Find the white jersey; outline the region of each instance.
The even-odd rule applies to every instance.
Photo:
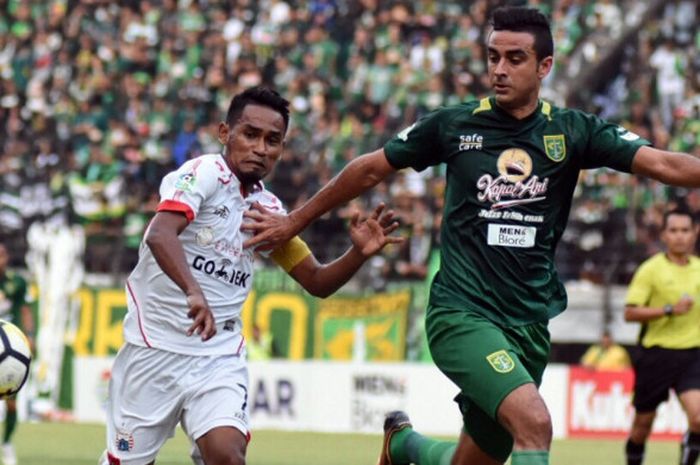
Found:
[[[198,335],[187,336],[186,332],[193,322],[187,315],[189,309],[184,292],[159,267],[148,246],[141,244],[138,263],[126,282],[128,309],[124,322],[124,337],[128,343],[189,355],[239,354],[244,344],[241,332],[241,309],[253,285],[254,255],[251,250],[243,250],[242,244],[251,234],[240,231],[244,212],[256,201],[272,212],[285,213],[280,200],[259,183],[249,195],[244,195],[239,181],[228,167],[222,155],[210,154],[188,161],[175,171],[165,176],[161,184],[158,211],[176,211],[186,215],[189,223],[179,236],[192,274],[200,285],[215,319],[217,334],[207,341],[202,341]]]

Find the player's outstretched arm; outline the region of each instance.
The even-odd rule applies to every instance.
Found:
[[[199,334],[203,341],[211,338],[216,332],[213,316],[199,284],[192,275],[186,259],[184,250],[177,236],[187,227],[187,219],[183,214],[164,211],[157,213],[151,222],[146,233],[145,240],[146,244],[150,249],[156,261],[165,274],[177,284],[186,295],[189,310],[188,316],[194,321],[188,330],[188,335]]]
[[[241,230],[251,232],[255,235],[243,244],[244,248],[252,247],[263,244],[269,248],[274,249],[286,242],[296,235],[312,222],[331,209],[347,202],[373,187],[395,170],[387,161],[383,148],[363,155],[353,160],[345,166],[343,170],[303,205],[286,216],[269,216],[258,210],[251,210],[243,214],[247,221],[242,225]]]
[[[633,160],[632,167],[632,173],[644,175],[669,185],[684,187],[700,187],[700,159],[688,154],[666,151],[646,146],[639,148]]]
[[[368,258],[382,250],[389,243],[401,243],[405,238],[389,235],[398,228],[398,223],[393,220],[393,211],[384,212],[384,205],[380,204],[367,219],[360,220],[359,212],[355,213],[351,219],[350,234],[352,245],[342,256],[328,264],[319,264],[313,254],[309,255],[297,265],[288,273],[305,288],[312,295],[325,298],[335,292],[351,278]]]

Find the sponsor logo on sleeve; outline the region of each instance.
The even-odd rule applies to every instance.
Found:
[[[483,136],[475,133],[470,135],[460,135],[460,141],[458,149],[460,151],[477,150],[481,150],[483,147]]]
[[[403,142],[407,141],[408,137],[408,136],[411,131],[416,125],[416,123],[415,123],[398,133],[396,137],[400,140],[405,141]]]
[[[617,130],[619,134],[622,139],[630,142],[635,141],[640,139],[640,136],[635,133],[628,130],[622,127],[618,127]]]
[[[185,173],[179,176],[175,184],[175,188],[179,190],[187,192],[191,192],[196,182],[196,178],[195,173],[191,172],[189,173]]]

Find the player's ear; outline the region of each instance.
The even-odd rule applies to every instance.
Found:
[[[548,75],[551,70],[553,66],[553,56],[549,56],[539,61],[538,66],[538,70],[537,72],[539,79],[544,79]]]
[[[227,123],[223,121],[219,123],[218,132],[218,139],[221,144],[225,146],[228,140],[230,130],[228,125]]]

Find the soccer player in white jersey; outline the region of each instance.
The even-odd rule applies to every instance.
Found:
[[[223,154],[208,154],[189,161],[163,179],[160,190],[161,201],[141,245],[139,261],[125,284],[129,308],[124,323],[125,342],[114,362],[107,406],[107,448],[100,461],[100,465],[144,465],[154,463],[158,452],[179,421],[193,444],[192,458],[198,465],[243,465],[249,434],[247,404],[248,375],[245,360],[245,342],[241,332],[241,308],[252,287],[254,255],[241,247],[250,234],[240,231],[243,212],[258,204],[271,211],[284,212],[281,202],[260,183],[281,156],[289,118],[288,102],[271,89],[256,86],[233,97],[225,121],[219,125],[219,141],[226,147]],[[345,283],[367,259],[389,243],[401,242],[401,238],[388,235],[398,226],[381,205],[364,221],[354,216],[350,228],[352,247],[332,263],[320,265],[304,242],[297,237],[267,253],[310,293],[325,298]]]

